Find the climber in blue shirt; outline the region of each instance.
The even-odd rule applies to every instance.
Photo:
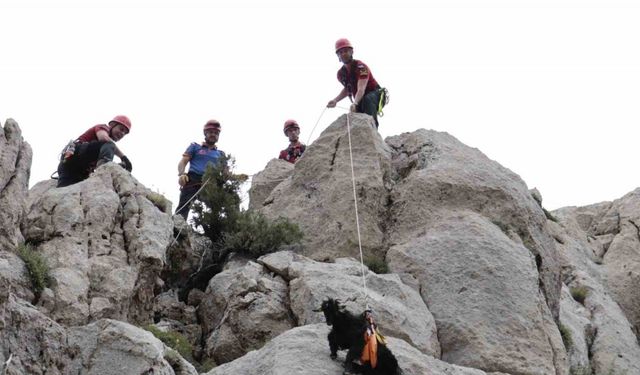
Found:
[[[205,138],[205,142],[201,144],[193,143],[188,147],[178,165],[178,170],[179,178],[178,182],[181,187],[180,197],[176,213],[181,215],[186,220],[192,203],[192,199],[201,187],[203,176],[209,163],[218,164],[224,159],[225,155],[223,151],[217,149],[216,144],[219,138],[221,127],[220,123],[216,120],[208,120],[203,129]],[[186,164],[189,164],[189,172],[185,173]]]

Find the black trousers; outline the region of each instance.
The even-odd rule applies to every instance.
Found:
[[[189,182],[183,187],[181,189],[179,201],[175,214],[181,215],[186,221],[190,210],[191,204],[194,202],[189,200],[194,197],[202,185],[202,175],[194,174],[196,173],[188,173],[189,178]]]
[[[96,165],[99,161],[102,163],[112,161],[115,154],[115,145],[113,142],[91,141],[77,144],[74,154],[70,158],[61,160],[58,166],[58,180],[57,187],[63,187],[71,185],[84,180],[89,177],[90,173],[94,170]]]
[[[357,113],[363,113],[368,114],[374,118],[376,129],[379,126],[377,118],[378,108],[380,99],[381,91],[380,89],[376,89],[364,95],[357,107]]]

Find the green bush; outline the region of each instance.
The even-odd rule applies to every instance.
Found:
[[[244,211],[240,209],[241,199],[239,195],[241,185],[249,178],[245,175],[239,175],[232,173],[234,163],[232,157],[228,157],[219,165],[215,166],[209,165],[203,178],[204,184],[193,206],[193,223],[198,231],[204,232],[212,244],[212,248],[202,260],[200,269],[190,277],[185,286],[180,292],[180,296],[186,296],[192,288],[204,289],[211,278],[221,271],[230,252],[239,252],[253,257],[257,257],[278,250],[279,246],[300,242],[302,234],[298,226],[285,219],[271,221],[259,213]]]
[[[387,264],[384,259],[374,256],[370,256],[365,258],[364,259],[364,264],[373,272],[377,274],[385,274],[389,273],[389,269]]]
[[[146,193],[146,198],[154,204],[161,212],[166,213],[170,213],[171,209],[171,204],[168,199],[165,198],[162,194],[155,192],[150,191]]]
[[[193,347],[191,343],[181,334],[176,332],[168,331],[170,332],[165,332],[152,325],[148,325],[143,328],[151,333],[166,345],[171,348],[178,352],[181,356],[193,364],[194,361],[192,353],[193,351]]]
[[[222,247],[225,252],[235,252],[242,253],[257,258],[263,255],[277,251],[281,245],[299,243],[303,235],[297,224],[291,223],[288,219],[280,218],[272,222],[260,213],[249,211],[243,211],[238,215],[234,231],[230,232],[224,233]]]
[[[585,366],[571,367],[570,371],[570,375],[592,375],[593,372],[592,371],[590,367],[589,365]]]
[[[571,289],[570,287],[570,292],[574,300],[580,303],[580,304],[584,304],[585,299],[588,294],[588,289],[585,287],[572,287]]]
[[[193,345],[180,333],[169,331],[170,332],[165,332],[152,325],[148,325],[142,328],[148,331],[170,348],[172,348],[165,353],[165,359],[173,366],[181,361],[178,354],[193,365],[199,373],[207,372],[217,366],[216,364],[212,359],[208,358],[201,363],[195,360],[193,356]]]
[[[568,327],[564,326],[561,322],[558,326],[564,345],[567,350],[569,350],[573,346],[573,342],[571,333]]]
[[[203,181],[208,181],[203,187],[193,205],[193,220],[196,227],[202,227],[205,235],[215,244],[222,242],[223,233],[229,232],[233,232],[240,213],[240,207],[241,199],[239,195],[240,187],[247,179],[245,175],[234,175],[231,171],[234,166],[234,161],[230,156],[223,159],[222,163],[218,165],[213,165],[209,164],[203,177]]]
[[[628,370],[618,371],[612,368],[605,374],[608,375],[628,375]]]
[[[200,365],[196,367],[199,373],[203,373],[208,372],[212,369],[218,366],[217,365],[212,359],[208,358],[207,357]]]
[[[50,286],[51,282],[49,272],[49,268],[44,258],[28,244],[19,244],[17,250],[18,254],[25,264],[30,278],[33,290],[38,297],[44,289]]]
[[[556,217],[552,215],[549,211],[544,208],[543,207],[543,211],[547,219],[557,223],[558,221]]]

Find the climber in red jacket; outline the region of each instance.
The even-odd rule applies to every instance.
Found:
[[[96,167],[113,160],[114,155],[118,156],[122,162],[121,165],[131,173],[132,168],[132,164],[120,149],[115,144],[130,132],[131,128],[131,122],[127,116],[121,115],[117,115],[107,124],[99,124],[90,128],[81,135],[74,141],[70,142],[63,151],[57,171],[58,173],[58,180],[57,187],[65,187],[76,183],[85,180]]]
[[[279,155],[279,159],[285,160],[291,163],[295,163],[302,155],[307,147],[302,143],[299,140],[300,129],[298,123],[292,119],[288,119],[284,124],[284,133],[288,138],[290,142],[289,146],[285,149],[281,151]]]
[[[365,113],[373,117],[377,129],[378,123],[377,115],[381,111],[387,100],[387,94],[386,89],[380,87],[367,65],[361,61],[353,58],[353,47],[349,40],[342,38],[335,42],[335,51],[340,61],[343,65],[337,74],[338,81],[344,86],[341,92],[333,99],[328,102],[327,107],[331,108],[335,107],[337,103],[348,96],[352,102],[350,109],[351,112]]]

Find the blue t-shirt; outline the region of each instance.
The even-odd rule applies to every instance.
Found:
[[[184,154],[190,156],[190,162],[189,173],[194,173],[199,175],[203,175],[206,169],[207,164],[210,163],[216,164],[220,162],[225,153],[215,148],[211,149],[196,143],[191,143]]]

